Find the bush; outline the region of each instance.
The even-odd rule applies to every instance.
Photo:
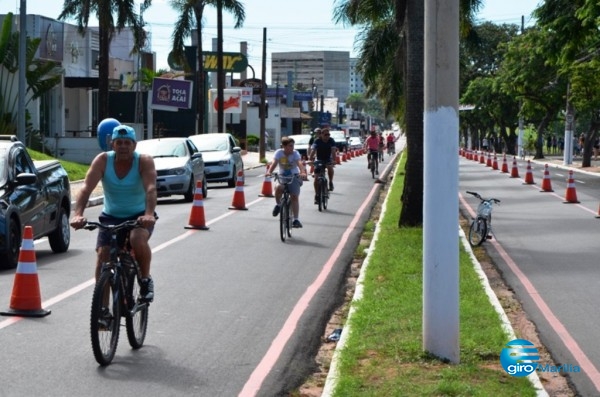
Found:
[[[250,146],[258,146],[259,142],[259,137],[254,135],[247,135],[247,145]]]

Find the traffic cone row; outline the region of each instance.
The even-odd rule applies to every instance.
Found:
[[[488,152],[486,162],[486,153],[461,149],[458,154],[472,161],[478,162],[487,166],[491,166],[493,170],[498,170],[496,154],[494,153],[492,158],[492,153]],[[580,203],[577,197],[575,183],[572,170],[570,170],[568,177],[564,203]],[[553,192],[548,164],[544,164],[543,178],[540,192]],[[535,184],[531,164],[529,160],[527,162],[527,169],[524,184]],[[519,178],[519,173],[515,156],[513,162],[510,174],[510,178]],[[508,173],[508,166],[506,156],[504,153],[502,160],[501,173]],[[595,217],[600,219],[600,205],[599,205],[597,214]]]
[[[41,303],[41,298],[35,253],[33,239],[33,230],[31,226],[25,226],[18,261],[11,297],[9,309],[4,312],[0,312],[1,315],[11,316],[32,317],[41,317],[49,315],[51,312],[42,308]]]

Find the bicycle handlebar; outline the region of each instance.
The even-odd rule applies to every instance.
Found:
[[[485,199],[480,195],[476,192],[468,191],[466,191],[466,193],[474,196],[482,201],[493,201],[494,203],[498,203],[502,202],[498,199],[494,198]]]
[[[137,220],[129,220],[116,225],[109,225],[103,224],[99,222],[93,221],[87,221],[83,228],[83,229],[92,231],[98,228],[105,230],[111,230],[115,231],[125,229],[132,229],[137,227],[141,227],[141,223]]]

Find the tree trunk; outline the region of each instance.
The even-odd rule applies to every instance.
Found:
[[[556,109],[547,109],[547,110],[539,125],[537,129],[536,151],[534,159],[544,159],[543,150],[543,137],[551,119],[556,113]]]
[[[197,134],[203,134],[204,132],[205,107],[206,95],[203,60],[202,31],[202,23],[203,7],[200,7],[195,13],[196,18],[197,34],[197,86],[196,90],[197,96]]]
[[[99,21],[99,58],[98,65],[99,69],[98,74],[98,123],[109,116],[109,61],[111,35],[111,28],[109,27],[109,22]]]
[[[597,134],[597,131],[600,126],[600,121],[595,117],[593,117],[590,123],[589,129],[585,136],[584,148],[583,149],[582,167],[591,167],[591,160],[593,155],[594,147],[593,149],[595,139]]]
[[[424,3],[419,0],[408,0],[405,23],[407,48],[406,67],[406,88],[407,98],[405,107],[406,123],[406,148],[407,158],[406,162],[404,187],[401,198],[402,209],[398,223],[399,227],[408,226],[421,226],[423,221],[423,147],[424,77]]]

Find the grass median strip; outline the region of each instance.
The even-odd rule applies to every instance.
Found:
[[[400,200],[403,184],[403,171],[394,176],[386,211],[379,225],[381,229],[364,278],[362,300],[354,303],[355,309],[351,319],[350,333],[346,345],[339,355],[337,384],[334,396],[536,396],[536,390],[527,379],[509,376],[502,368],[499,359],[499,353],[509,339],[504,332],[498,315],[489,301],[468,255],[461,247],[460,260],[460,364],[449,364],[423,351],[422,332],[422,245],[422,228],[397,228],[400,211]],[[404,170],[404,162],[397,169]]]

